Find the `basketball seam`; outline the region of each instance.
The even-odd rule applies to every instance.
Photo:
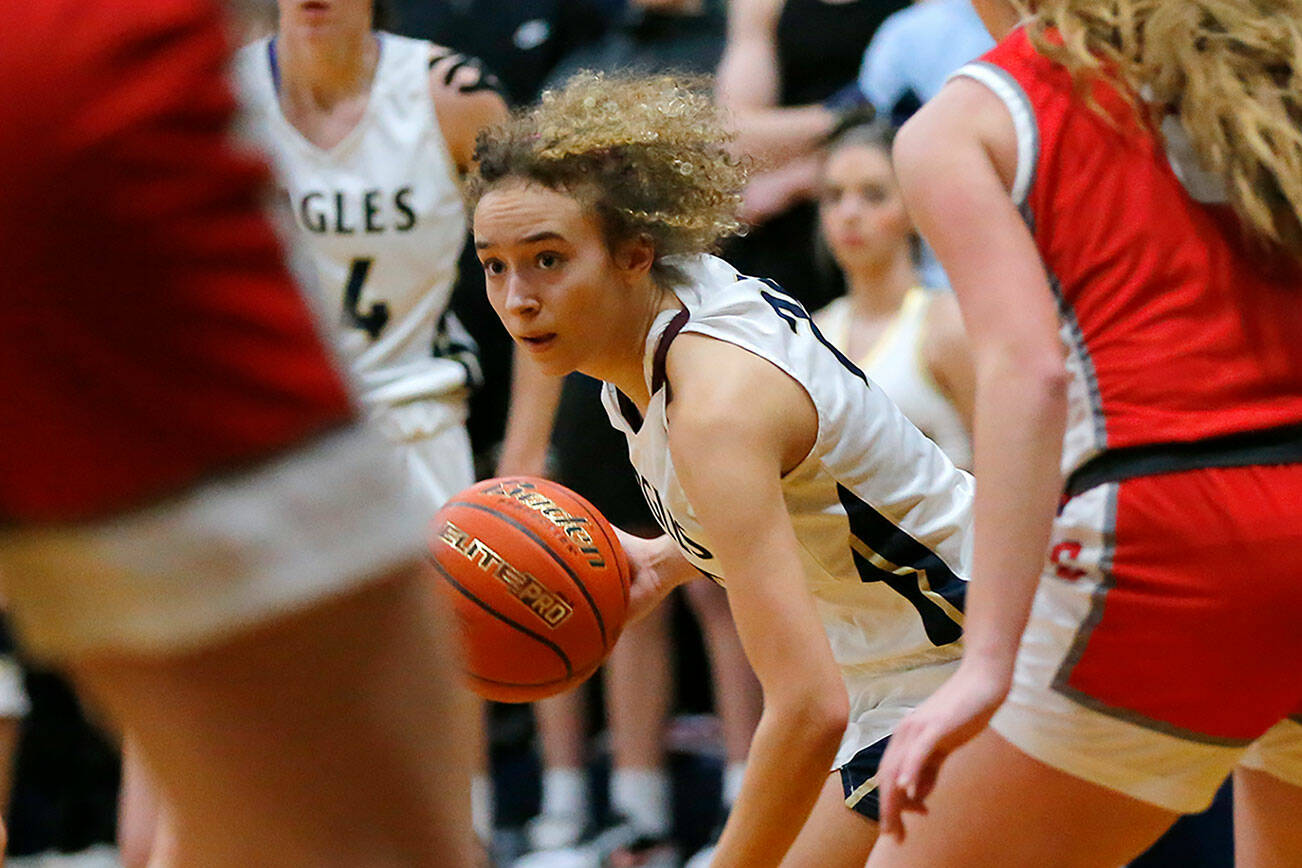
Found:
[[[600,531],[611,549],[612,556],[615,561],[620,575],[626,612],[628,605],[632,580],[630,563],[627,574],[618,555],[617,549],[622,549],[622,545],[607,532],[603,522],[594,521],[593,525]],[[599,514],[597,510],[585,501],[581,501],[595,514]],[[627,563],[627,552],[624,553],[623,563]]]
[[[539,682],[524,682],[504,681],[490,678],[472,673],[467,673],[468,676],[476,681],[499,686],[525,688],[540,688],[553,686],[566,683],[574,676],[568,676],[565,678],[555,679]]]
[[[549,544],[526,526],[512,517],[494,509],[468,501],[457,500],[446,504],[445,509],[456,506],[469,508],[487,513],[501,519],[523,533],[540,546],[566,573],[587,602],[594,616],[601,635],[603,651],[610,651],[610,646],[602,615],[594,600],[576,574],[560,555],[553,551]]]
[[[491,615],[536,640],[552,650],[559,656],[566,670],[566,678],[561,680],[567,680],[573,676],[574,669],[568,655],[555,643],[525,626],[498,612],[459,583],[451,574],[432,554],[428,559],[448,583],[465,597]]]

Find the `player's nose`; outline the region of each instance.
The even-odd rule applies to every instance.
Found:
[[[541,307],[540,299],[534,289],[527,280],[522,279],[517,273],[512,273],[506,277],[506,287],[505,302],[506,310],[513,315],[521,317],[528,317],[537,313]]]

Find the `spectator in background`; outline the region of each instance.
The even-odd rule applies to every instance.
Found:
[[[539,851],[516,864],[521,868],[577,868],[612,863],[646,866],[678,864],[671,840],[671,791],[664,746],[664,731],[673,695],[669,607],[660,607],[625,631],[606,669],[606,696],[612,749],[611,806],[617,819],[613,827],[591,828],[580,842],[590,812],[584,784],[585,745],[581,692],[572,692],[538,704],[545,768],[542,812],[530,825],[530,844]],[[710,73],[719,63],[725,40],[726,15],[719,0],[631,0],[625,16],[603,39],[577,49],[558,64],[546,87],[559,86],[577,70]],[[590,499],[614,524],[654,537],[660,533],[645,505],[622,438],[607,422],[597,381],[576,372],[566,379],[552,441],[558,479]],[[740,788],[749,743],[761,710],[758,684],[741,649],[722,588],[703,582],[687,586],[688,600],[704,631],[728,761],[722,790],[726,807]]]
[[[607,71],[634,70],[645,72],[672,70],[710,75],[717,67],[725,44],[726,18],[723,0],[627,0],[627,5],[617,23],[600,39],[575,48],[561,59],[548,78],[546,87],[558,86],[573,73],[583,69]]]
[[[854,83],[868,41],[889,14],[908,5],[907,0],[851,0],[842,3],[823,0],[734,0],[730,3],[727,45],[718,72],[718,100],[733,113],[738,132],[737,149],[755,158],[761,170],[748,185],[742,216],[752,227],[748,235],[725,246],[725,256],[744,273],[770,276],[812,309],[820,306],[842,291],[838,281],[820,280],[810,268],[815,249],[816,210],[812,200],[818,168],[817,148],[845,114],[862,109],[863,99]]]
[[[974,393],[972,358],[956,302],[951,293],[930,292],[920,280],[916,267],[917,235],[903,203],[890,156],[895,128],[881,120],[845,130],[828,143],[819,178],[819,210],[821,233],[838,267],[843,270],[850,293],[829,303],[815,318],[824,335],[877,383],[908,418],[960,467],[971,468],[971,427]]]
[[[858,77],[859,89],[872,105],[898,127],[924,103],[937,93],[953,71],[992,48],[994,43],[968,0],[924,0],[891,15],[877,31],[864,54]]]
[[[993,47],[994,43],[968,0],[924,0],[891,15],[874,36],[864,54],[858,77],[859,90],[881,115],[886,116],[898,128],[924,103],[936,94],[953,71]],[[921,247],[918,269],[925,286],[948,289],[949,281],[931,249],[923,243]]]

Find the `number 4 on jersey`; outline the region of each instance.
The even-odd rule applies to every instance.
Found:
[[[389,320],[389,312],[386,302],[376,301],[365,314],[358,309],[363,286],[373,262],[371,258],[358,258],[352,260],[344,292],[343,302],[345,322],[349,325],[366,331],[371,340],[375,340]]]

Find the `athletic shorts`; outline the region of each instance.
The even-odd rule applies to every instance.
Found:
[[[404,482],[391,446],[369,426],[356,426],[331,433],[255,467],[207,481],[161,503],[113,518],[80,524],[10,528],[0,531],[0,576],[23,649],[38,657],[55,661],[97,652],[174,653],[200,646],[359,587],[415,559],[423,549],[422,524],[403,492]]]
[[[849,723],[836,759],[835,770],[839,773],[847,807],[874,821],[879,819],[877,771],[891,733],[902,720],[936,690],[958,667],[958,646],[945,646],[936,649],[936,659],[908,670],[890,673],[843,672],[851,706]]]
[[[1302,501],[1302,464],[1199,469],[1101,484],[1067,500],[1054,524],[1049,554],[1020,648],[1012,691],[992,722],[994,729],[1030,756],[1065,772],[1175,812],[1201,812],[1237,763],[1260,770],[1302,787]]]
[[[464,394],[457,393],[380,409],[372,414],[371,420],[395,449],[411,505],[416,516],[427,523],[442,505],[475,481],[472,446],[465,426],[467,414]]]

